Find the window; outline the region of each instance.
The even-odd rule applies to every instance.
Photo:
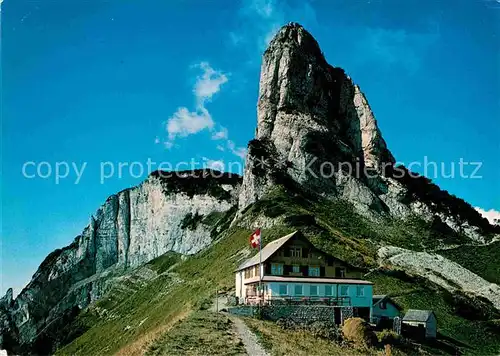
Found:
[[[325,295],[328,296],[332,296],[333,294],[333,289],[331,285],[326,285],[325,288]]]
[[[291,247],[290,250],[290,256],[293,257],[301,257],[302,255],[301,251],[302,252],[300,247]]]
[[[318,286],[314,285],[310,285],[310,295],[313,296],[317,296],[318,294]]]
[[[308,274],[309,276],[318,277],[320,276],[320,268],[318,267],[312,267],[310,266],[308,270]]]
[[[341,296],[347,296],[348,294],[349,287],[347,286],[341,286],[340,292]]]
[[[345,268],[341,267],[336,267],[335,270],[335,276],[338,278],[345,278],[346,271]]]
[[[298,285],[295,285],[294,291],[295,293],[293,294],[298,295],[303,295],[303,286],[299,284],[297,284]]]
[[[356,295],[359,296],[364,296],[364,286],[357,286],[356,291]]]
[[[273,264],[275,263],[271,264],[271,274],[274,275],[283,275],[283,265],[281,264]]]
[[[280,284],[279,287],[279,295],[287,295],[288,293],[288,289],[286,284]]]
[[[298,265],[293,265],[292,268],[293,273],[300,273],[300,266]]]
[[[259,265],[257,265],[254,267],[253,276],[259,276]]]
[[[379,305],[380,309],[387,309],[387,305],[385,300],[384,300],[380,302]]]

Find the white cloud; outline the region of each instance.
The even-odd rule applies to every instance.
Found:
[[[214,121],[206,106],[206,102],[211,100],[214,94],[218,93],[222,85],[228,81],[228,76],[221,71],[213,69],[208,62],[202,62],[193,67],[202,69],[202,74],[198,76],[195,84],[193,90],[196,98],[197,106],[195,111],[191,111],[185,107],[179,107],[175,113],[166,121],[166,130],[168,134],[168,141],[164,142],[166,150],[173,147],[175,139],[179,137],[185,137],[206,130],[212,131],[215,125]],[[227,137],[227,130],[223,128],[219,131],[213,133],[214,139],[222,139]]]
[[[185,137],[199,132],[206,129],[211,129],[215,126],[212,118],[208,111],[203,107],[199,107],[196,112],[191,112],[185,107],[180,107],[167,122],[167,127],[168,137],[171,142],[178,137]]]
[[[206,157],[203,157],[204,162],[204,166],[207,168],[220,171],[224,171],[225,167],[224,161],[222,160],[213,160]]]
[[[493,209],[486,211],[483,209],[479,207],[475,207],[476,210],[484,217],[491,223],[489,224],[495,224],[495,220],[498,222],[496,223],[500,223],[500,211],[497,211]]]
[[[166,150],[170,149],[174,146],[173,142],[167,141],[163,143],[165,144],[164,145],[165,149],[168,149]]]
[[[242,147],[236,147],[235,143],[233,141],[229,140],[227,142],[227,146],[231,153],[243,159],[245,158],[247,152],[246,148]]]
[[[215,70],[206,62],[202,62],[196,66],[203,70],[203,74],[197,77],[197,81],[193,90],[200,103],[203,105],[204,102],[211,99],[213,95],[220,91],[221,86],[228,81],[227,75],[220,71]]]
[[[270,18],[273,14],[275,11],[276,5],[276,1],[274,0],[252,0],[250,3],[250,8],[257,13],[260,17],[265,18]]]
[[[228,132],[227,128],[223,127],[221,127],[219,131],[214,131],[212,135],[212,139],[215,140],[227,139],[228,137]]]
[[[226,147],[230,152],[243,159],[246,154],[246,149],[242,147],[236,147],[233,141],[228,139],[229,135],[227,128],[217,125],[218,129],[215,128],[216,124],[206,106],[206,103],[212,99],[213,95],[219,92],[222,85],[228,81],[228,75],[219,70],[212,68],[208,62],[202,62],[193,67],[202,69],[202,74],[198,76],[195,84],[193,90],[196,100],[196,111],[191,111],[186,107],[179,107],[175,113],[166,121],[166,130],[168,134],[168,139],[163,142],[166,149],[170,149],[175,146],[174,142],[178,138],[186,137],[206,130],[211,133],[211,140],[224,140],[226,146],[219,144],[215,147],[220,151],[225,151]],[[161,139],[157,137],[154,143],[160,143]]]

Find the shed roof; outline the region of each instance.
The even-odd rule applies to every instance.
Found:
[[[387,297],[387,295],[373,295],[373,304],[375,304],[379,302]]]
[[[434,314],[433,311],[427,310],[423,310],[409,309],[406,313],[403,318],[403,321],[414,321],[425,322],[429,319],[432,314]]]
[[[292,233],[268,243],[265,247],[262,248],[262,262],[264,262],[269,258],[281,247],[296,234],[299,232],[297,231]],[[242,263],[236,270],[237,271],[259,264],[260,260],[259,253]]]
[[[373,307],[384,300],[386,300],[386,302],[390,302],[396,309],[401,310],[403,309],[394,301],[387,295],[373,295],[372,300],[373,298]]]

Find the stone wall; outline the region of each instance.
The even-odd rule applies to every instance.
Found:
[[[258,307],[254,306],[236,306],[238,307],[234,307],[228,308],[228,312],[235,315],[242,316],[247,316],[252,317],[257,315],[258,313]]]
[[[335,307],[319,305],[269,305],[262,307],[261,316],[265,319],[276,321],[280,319],[288,319],[298,324],[307,323],[318,321],[327,322],[335,322]]]

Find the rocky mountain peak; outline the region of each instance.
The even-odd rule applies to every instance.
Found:
[[[490,230],[469,204],[441,190],[423,177],[414,180],[404,168],[400,177],[394,175],[395,158],[389,150],[380,130],[374,114],[364,94],[343,69],[327,63],[316,40],[300,24],[290,23],[280,29],[263,55],[257,110],[257,128],[255,140],[250,141],[242,187],[239,196],[239,207],[240,211],[265,195],[276,184],[288,184],[330,199],[338,198],[350,201],[362,214],[374,218],[381,215],[402,218],[415,214],[429,221],[436,219],[443,221],[453,230],[465,234],[478,241],[484,241],[479,230]]]
[[[393,163],[394,159],[388,150],[380,132],[373,114],[365,97],[358,86],[354,84],[341,68],[333,67],[327,63],[315,38],[298,23],[290,23],[282,28],[271,42],[264,55],[261,72],[258,108],[258,118],[257,139],[271,138],[279,148],[290,149],[286,142],[279,142],[273,133],[280,134],[284,125],[297,131],[306,128],[311,132],[328,132],[332,134],[328,140],[337,139],[349,148],[352,154],[366,164],[378,170],[383,162]],[[300,115],[308,116],[306,120]]]
[[[1,298],[0,299],[0,309],[6,309],[8,308],[12,305],[13,301],[13,290],[14,289],[10,288],[6,291],[6,294]]]
[[[245,207],[264,194],[266,187],[272,185],[273,178],[264,176],[275,176],[278,170],[306,188],[328,195],[343,194],[342,184],[353,185],[352,177],[342,178],[340,183],[331,178],[339,175],[335,163],[348,162],[361,168],[368,167],[380,172],[383,164],[392,165],[395,160],[387,148],[374,116],[364,95],[342,68],[334,67],[327,63],[315,38],[299,24],[291,23],[279,30],[264,54],[261,70],[257,115],[257,130],[256,139],[250,143],[243,186],[240,196],[240,207]],[[256,178],[257,165],[262,165],[263,152],[273,161],[267,163],[272,169],[262,173]],[[369,189],[363,189],[363,203],[370,205],[380,205]],[[321,170],[326,162],[329,167],[328,177],[324,179],[325,172]],[[353,179],[364,180],[364,176],[360,175]],[[352,196],[357,202],[360,198]]]
[[[314,37],[301,25],[294,22],[290,22],[279,30],[269,44],[269,45],[265,52],[264,56],[270,53],[287,48],[298,51],[300,53],[316,56],[319,61],[325,61],[319,45]]]

